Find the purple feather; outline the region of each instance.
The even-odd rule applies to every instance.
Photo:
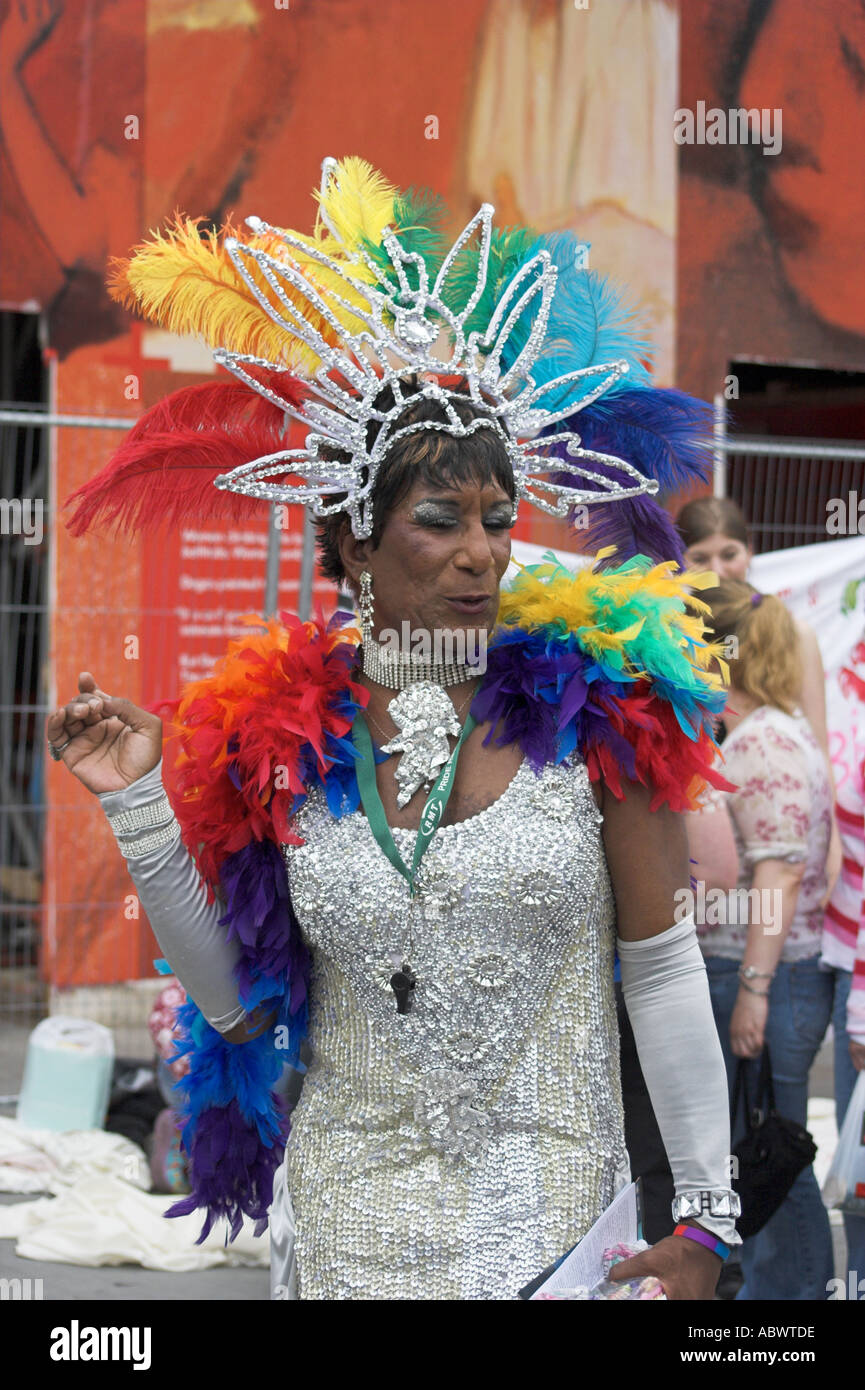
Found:
[[[675,389],[655,388],[637,388],[604,395],[556,429],[573,429],[580,435],[583,447],[625,459],[644,475],[657,481],[663,493],[707,478],[711,466],[712,410],[709,404]]]
[[[279,975],[291,964],[294,955],[292,938],[297,936],[296,923],[290,904],[285,867],[279,849],[270,841],[253,841],[227,858],[219,872],[227,910],[220,923],[229,927],[228,936],[238,938],[245,954],[255,959],[255,974],[273,977]]]
[[[623,774],[630,780],[636,780],[636,756],[634,747],[613,725],[605,706],[609,695],[615,693],[614,685],[593,675],[594,662],[580,649],[568,649],[572,638],[563,634],[559,641],[541,633],[528,636],[521,630],[503,633],[489,650],[486,680],[472,703],[472,712],[476,719],[499,727],[498,743],[518,742],[529,765],[538,773],[544,765],[574,750],[606,746]]]
[[[639,554],[645,555],[656,563],[672,560],[682,567],[684,559],[684,550],[681,539],[670,515],[651,496],[645,495],[591,505],[589,525],[585,534],[588,538],[590,548],[595,551],[611,546],[616,546],[616,554],[601,562],[600,568],[617,566]]]
[[[522,641],[513,643],[503,639],[489,650],[486,677],[472,704],[472,713],[478,722],[490,721],[494,727],[499,724],[498,744],[519,743],[530,766],[537,772],[547,763],[554,760],[557,740],[554,707],[535,696],[535,689],[555,678],[555,664],[543,656],[529,656],[526,650],[525,634],[521,634]],[[491,730],[485,741],[493,737]]]
[[[207,1209],[206,1220],[196,1243],[200,1244],[207,1236],[215,1221],[224,1217],[230,1224],[230,1240],[234,1240],[241,1230],[244,1213],[256,1223],[255,1236],[266,1230],[269,1205],[272,1201],[274,1175],[282,1160],[289,1125],[281,1114],[279,1129],[270,1146],[265,1146],[242,1113],[236,1101],[232,1099],[225,1106],[208,1108],[198,1115],[190,1151],[190,1169],[194,1177],[194,1191],[170,1207],[165,1215],[173,1217],[191,1214],[204,1205]]]
[[[567,682],[563,693],[560,705],[559,724],[563,726],[576,716],[585,706],[588,696],[589,687],[581,671],[576,671]]]
[[[710,463],[711,409],[706,403],[674,389],[641,388],[609,393],[567,420],[562,427],[578,432],[583,447],[624,459],[646,477],[656,480],[663,492],[707,477]],[[657,562],[672,560],[683,564],[682,542],[668,513],[648,493],[637,497],[590,504],[590,520],[586,539],[592,551],[615,545],[618,554],[606,564],[618,564],[640,553]],[[627,488],[632,481],[624,471],[602,461],[586,460],[586,466],[613,483]],[[562,472],[555,475],[554,482],[603,494],[603,485]],[[567,457],[562,444],[554,450],[564,461]]]
[[[585,750],[602,746],[608,749],[620,771],[630,781],[637,781],[636,764],[636,753],[634,748],[621,732],[615,729],[600,705],[588,703],[582,713],[577,735],[578,745]]]

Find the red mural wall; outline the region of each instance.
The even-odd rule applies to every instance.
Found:
[[[700,143],[682,146],[680,158],[678,244],[677,385],[709,398],[722,389],[729,362],[742,357],[861,370],[865,367],[865,73],[865,8],[856,0],[817,4],[812,0],[775,0],[770,4],[728,0],[722,5],[694,0],[681,6],[681,107],[694,111],[701,100],[708,109],[742,108],[781,112],[782,147],[776,155],[764,154],[760,146]]]

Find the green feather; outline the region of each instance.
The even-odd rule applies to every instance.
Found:
[[[442,198],[429,190],[411,188],[398,194],[394,201],[395,218],[393,228],[405,253],[418,255],[424,260],[431,285],[438,272],[446,251],[446,239],[443,227],[446,210]],[[365,249],[382,273],[382,283],[397,291],[400,285],[384,246],[365,241]],[[413,289],[418,289],[418,276],[413,266],[406,268],[406,275]]]
[[[482,331],[487,325],[504,290],[537,239],[537,234],[532,228],[517,228],[493,229],[491,240],[486,285],[466,324],[466,331]],[[477,282],[479,259],[478,243],[476,237],[459,255],[446,281],[443,292],[443,299],[453,311],[460,312],[468,302]]]
[[[857,592],[860,585],[865,584],[865,580],[861,579],[855,579],[848,582],[845,586],[842,596],[841,613],[846,616],[853,612],[856,606]]]

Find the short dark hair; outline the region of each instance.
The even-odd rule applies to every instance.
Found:
[[[496,481],[513,501],[517,492],[511,462],[501,435],[492,427],[482,427],[464,438],[438,430],[420,430],[399,440],[383,457],[371,495],[373,518],[371,541],[377,547],[389,513],[420,479],[434,488],[449,488],[469,480],[482,484]],[[346,580],[339,549],[340,539],[351,523],[345,511],[315,521],[319,563],[323,575],[339,585]],[[410,404],[391,426],[393,430],[428,420],[446,424],[448,419],[441,404],[434,399],[426,399]],[[451,400],[460,422],[467,425],[475,418],[494,417],[467,395],[467,384],[446,387],[458,398]],[[386,387],[375,402],[377,409],[389,410],[395,402],[392,388]],[[368,447],[372,448],[379,425],[373,421],[368,430]],[[420,383],[416,377],[408,377],[404,383],[409,390],[418,390]],[[347,454],[330,451],[328,458],[347,461]]]

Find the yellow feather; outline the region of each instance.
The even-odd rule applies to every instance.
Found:
[[[358,265],[347,261],[341,246],[333,237],[317,227],[315,236],[308,236],[293,230],[291,234],[311,249],[308,253],[296,246],[287,246],[277,232],[260,233],[247,239],[249,244],[264,250],[275,259],[293,263],[324,298],[335,317],[348,332],[356,334],[367,327],[342,304],[337,301],[336,295],[363,312],[370,312],[371,303],[363,288],[363,284],[375,282],[375,273],[364,264]],[[349,282],[338,272],[322,264],[315,255],[315,251],[323,251],[352,278]],[[322,319],[313,311],[304,310],[304,317],[321,327]],[[286,287],[288,293],[298,304],[307,302],[299,291]]]
[[[109,283],[110,294],[175,334],[202,336],[211,347],[223,346],[235,351],[256,353],[280,362],[285,351],[282,336],[251,293],[213,232],[198,233],[198,219],[176,217],[174,225],[151,233],[153,240],[136,245],[129,260],[116,265]],[[234,234],[234,229],[227,225],[224,234]]]
[[[265,248],[277,258],[289,255],[286,246],[271,234],[258,238],[242,237],[228,222],[218,234],[207,228],[201,235],[197,226],[203,219],[182,218],[178,213],[166,230],[151,232],[152,240],[135,246],[130,259],[113,261],[107,285],[111,296],[177,335],[201,335],[210,346],[263,356],[289,368],[312,371],[320,362],[316,354],[298,339],[290,338],[267,314],[236,269],[223,244],[229,234],[251,245],[268,243]],[[321,291],[333,287],[360,307],[364,302],[361,294],[347,289],[337,275],[326,271],[299,252],[295,258]],[[318,328],[327,341],[334,342],[336,336],[323,317],[312,310],[303,292],[285,285],[287,295],[303,309],[304,317]],[[254,281],[278,309],[279,304],[254,260],[247,259],[246,266]],[[339,318],[352,321],[348,312],[340,309]]]
[[[383,228],[394,221],[394,202],[397,188],[369,163],[357,157],[347,157],[339,162],[328,182],[325,192],[316,194],[323,211],[345,245],[350,249],[355,249],[363,237],[375,244],[380,242]]]
[[[599,626],[592,628],[584,628],[582,635],[588,644],[593,644],[603,650],[612,650],[623,647],[625,643],[635,640],[644,626],[644,619],[638,619],[630,627],[616,631],[608,631]]]
[[[715,587],[720,583],[719,576],[713,571],[702,571],[698,572],[689,572],[687,581],[690,586],[700,589],[706,589]]]
[[[730,671],[728,662],[723,657],[723,644],[710,644],[707,648],[707,664],[709,659],[713,659],[716,661],[721,673],[720,677],[716,678],[716,687],[721,685],[726,686],[730,686]]]
[[[211,346],[261,356],[293,370],[312,373],[321,361],[313,350],[274,323],[236,269],[223,244],[232,235],[244,244],[265,250],[274,259],[293,262],[316,289],[345,332],[357,334],[364,326],[350,308],[366,311],[370,306],[362,287],[376,278],[368,266],[346,263],[344,248],[319,221],[312,235],[292,234],[310,250],[287,246],[276,231],[251,235],[227,223],[218,231],[198,228],[203,218],[188,218],[177,212],[163,230],[151,231],[151,239],[134,247],[129,258],[112,260],[107,284],[111,297],[175,334],[200,336]],[[316,194],[328,218],[348,248],[355,249],[363,236],[379,244],[383,228],[394,219],[395,187],[368,163],[353,156],[340,162],[324,194]],[[303,291],[280,281],[287,296],[329,344],[337,342],[337,334]],[[279,311],[283,308],[255,261],[246,257],[245,268],[266,299]],[[325,251],[336,263],[342,262],[356,284],[349,283],[314,257],[315,250]]]

